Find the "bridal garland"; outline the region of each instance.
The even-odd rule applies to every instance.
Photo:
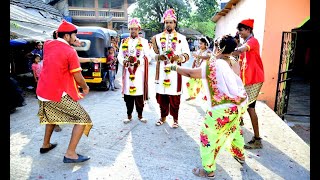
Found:
[[[166,50],[166,43],[167,39],[166,36],[166,32],[165,30],[162,34],[161,38],[160,36],[160,40],[162,51],[163,53],[164,51],[168,58],[169,58],[174,55],[174,51],[176,50],[177,38],[177,32],[174,32],[173,34],[173,38],[171,40],[171,48],[168,50]],[[164,87],[170,87],[171,83],[171,82],[168,76],[169,75],[171,71],[170,68],[165,68],[165,78],[163,82]],[[164,61],[165,66],[167,63],[167,61]]]
[[[132,95],[136,93],[136,87],[134,86],[135,74],[138,67],[140,63],[139,64],[139,60],[138,60],[141,54],[141,51],[143,48],[141,41],[141,38],[138,38],[138,42],[136,46],[135,45],[136,52],[136,56],[129,56],[129,51],[128,46],[129,48],[128,41],[129,43],[129,38],[126,38],[123,43],[122,46],[122,48],[124,59],[127,59],[129,63],[129,67],[128,67],[130,83],[129,93]]]

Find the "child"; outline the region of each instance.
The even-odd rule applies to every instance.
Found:
[[[209,41],[205,38],[201,38],[200,40],[199,47],[200,49],[196,51],[198,52],[193,53],[194,60],[192,66],[192,68],[197,68],[201,66],[201,64],[210,58],[212,53],[208,48],[209,44]],[[202,88],[202,84],[201,79],[198,79],[190,78],[188,82],[187,83],[187,87],[189,96],[190,97],[185,100],[188,101],[196,98]]]
[[[33,74],[35,81],[35,87],[37,87],[37,84],[40,77],[40,75],[42,68],[42,62],[39,61],[41,61],[41,57],[40,54],[34,54],[33,57],[33,61],[32,68]]]
[[[114,80],[115,82],[116,67],[117,59],[116,61],[114,47],[108,47],[108,54],[107,61],[109,77],[109,89],[110,87],[112,91],[116,91],[114,90],[118,88],[115,88]]]

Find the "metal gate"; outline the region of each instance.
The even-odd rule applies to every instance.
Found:
[[[282,39],[281,50],[279,67],[278,78],[277,87],[276,100],[274,110],[282,119],[284,119],[284,115],[287,113],[289,98],[290,91],[291,79],[293,68],[294,54],[295,56],[296,41],[297,33],[295,32],[283,32],[282,35]]]

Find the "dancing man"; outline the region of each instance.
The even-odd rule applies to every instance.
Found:
[[[78,101],[83,97],[84,94],[89,94],[89,89],[81,73],[81,68],[77,53],[71,44],[75,43],[77,30],[76,26],[64,20],[63,20],[57,31],[58,38],[53,40],[47,40],[44,44],[44,54],[43,67],[36,91],[39,101],[39,108],[38,115],[40,119],[40,124],[46,124],[45,133],[42,147],[40,149],[41,154],[48,152],[57,146],[57,144],[50,143],[52,133],[56,124],[72,124],[74,125],[69,145],[67,150],[63,159],[63,163],[75,163],[87,161],[90,157],[81,155],[76,153],[76,148],[81,138],[82,134],[88,136],[92,126],[91,118]],[[82,88],[83,94],[79,92],[78,85]]]
[[[249,97],[248,111],[251,121],[253,127],[254,135],[252,138],[245,146],[246,149],[259,149],[263,147],[260,136],[259,132],[258,117],[255,110],[256,101],[259,94],[264,81],[264,70],[262,60],[260,54],[260,46],[258,40],[254,37],[253,32],[254,19],[245,19],[239,23],[237,27],[238,33],[245,42],[239,47],[237,47],[233,53],[233,55],[240,55],[240,59],[239,61],[241,69],[240,72],[240,76],[244,84]]]

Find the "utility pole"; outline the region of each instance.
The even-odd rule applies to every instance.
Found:
[[[112,24],[112,20],[113,16],[111,12],[111,0],[109,0],[108,7],[109,7],[109,11],[108,15],[109,13],[108,21],[109,25],[108,26],[109,29],[113,29]]]

